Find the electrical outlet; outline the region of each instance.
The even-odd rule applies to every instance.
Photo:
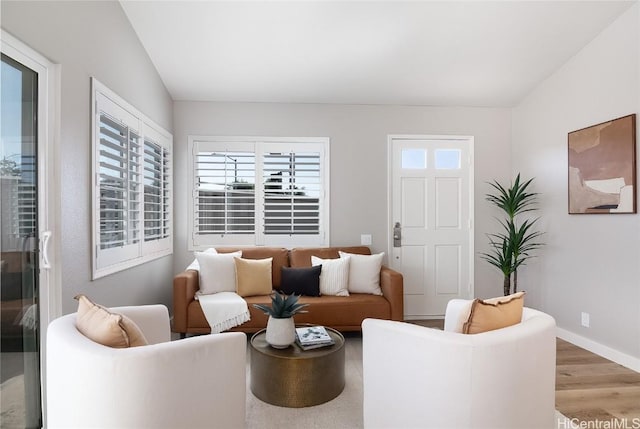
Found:
[[[590,317],[589,313],[583,312],[581,314],[581,325],[584,327],[589,328],[590,326]]]
[[[369,234],[362,234],[361,237],[361,245],[371,245],[372,243],[372,236]]]

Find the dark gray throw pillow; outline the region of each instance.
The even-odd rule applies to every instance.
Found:
[[[311,296],[320,296],[319,280],[322,267],[323,266],[320,265],[308,268],[294,268],[282,267],[281,276],[281,281],[280,290],[286,294],[291,294]]]

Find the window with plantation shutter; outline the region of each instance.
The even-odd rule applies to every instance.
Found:
[[[191,136],[189,141],[193,174],[193,203],[190,208],[191,249],[196,250],[218,245],[268,245],[281,246],[328,245],[328,182],[328,138],[263,138],[195,137]]]
[[[102,111],[99,115],[99,132],[98,172],[100,208],[100,249],[118,248],[139,242],[139,135],[137,131],[111,117]]]
[[[171,194],[172,170],[171,150],[172,140],[170,135],[94,79],[93,80],[93,113],[94,203],[93,217],[94,223],[93,279],[131,267],[168,254],[172,252]]]
[[[195,153],[195,174],[196,180],[194,192],[194,225],[197,235],[204,237],[202,241],[208,241],[207,236],[218,236],[224,239],[225,236],[246,236],[244,237],[228,237],[227,240],[236,244],[250,244],[255,231],[255,154],[251,151],[231,150],[220,147],[219,150],[207,150],[203,148]]]
[[[274,151],[268,150],[269,145],[263,156],[264,201],[264,233],[268,235],[301,235],[318,234],[320,230],[320,219],[321,163],[320,152],[306,151],[302,147],[299,152],[291,151]]]
[[[170,239],[171,227],[171,221],[170,217],[171,211],[170,196],[171,190],[170,186],[171,178],[171,158],[169,150],[158,142],[159,138],[145,135],[143,153],[144,219],[144,247],[162,247],[167,244],[162,242]],[[147,134],[153,132],[148,129]]]

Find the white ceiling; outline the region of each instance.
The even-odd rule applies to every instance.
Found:
[[[630,1],[456,1],[425,2],[311,1],[139,1],[121,0],[121,5],[174,100],[426,105],[513,107],[530,91],[574,55],[634,2]]]

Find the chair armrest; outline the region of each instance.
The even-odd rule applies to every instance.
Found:
[[[387,267],[383,266],[380,273],[380,284],[383,295],[389,302],[391,307],[391,320],[400,321],[404,320],[404,307],[403,278],[402,274]]]
[[[135,306],[117,307],[110,309],[115,312],[124,315],[128,317],[140,328],[149,344],[156,344],[170,341],[170,320],[167,307],[163,305],[146,305],[142,306]]]
[[[187,333],[187,312],[188,306],[195,298],[195,294],[199,287],[199,275],[198,271],[192,270],[187,270],[175,276],[173,282],[173,312],[174,316],[173,323],[173,332]]]

